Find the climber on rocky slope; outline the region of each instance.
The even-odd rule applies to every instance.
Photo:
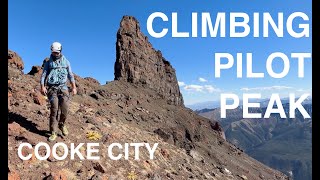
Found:
[[[50,124],[49,122],[50,134],[48,141],[54,141],[57,137],[57,128],[59,128],[64,136],[68,136],[68,131],[66,125],[65,127],[65,122],[67,118],[68,110],[68,105],[70,100],[70,96],[69,91],[67,85],[67,79],[69,79],[71,83],[72,87],[72,92],[74,96],[77,92],[74,76],[72,72],[70,63],[65,56],[61,53],[62,49],[62,45],[58,42],[54,42],[51,46],[51,53],[50,58],[44,65],[44,66],[40,81],[41,88],[41,92],[48,97],[51,106],[50,111]],[[61,111],[60,118],[58,116],[60,108]]]

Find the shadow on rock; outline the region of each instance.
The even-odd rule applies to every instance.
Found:
[[[39,135],[44,136],[46,137],[49,132],[50,131],[44,130],[40,130],[37,128],[37,124],[36,124],[31,121],[27,120],[28,119],[24,117],[19,114],[11,112],[9,112],[8,117],[8,122],[9,124],[13,122],[19,123],[18,124],[22,127],[23,127],[27,130],[33,133],[35,133]]]

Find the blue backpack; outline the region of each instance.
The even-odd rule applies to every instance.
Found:
[[[48,80],[48,85],[54,85],[58,86],[61,85],[65,85],[67,81],[68,77],[68,72],[67,67],[68,69],[67,59],[62,55],[63,56],[59,59],[55,61],[50,57],[49,61],[47,62],[48,64],[49,70],[47,78]]]

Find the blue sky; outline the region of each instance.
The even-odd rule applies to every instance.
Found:
[[[9,17],[8,32],[8,47],[19,54],[23,58],[25,65],[25,73],[30,72],[32,65],[41,65],[44,58],[50,55],[50,44],[55,41],[61,42],[63,46],[63,53],[70,60],[74,73],[83,77],[93,77],[103,84],[114,79],[114,72],[116,33],[119,27],[119,23],[123,15],[132,15],[138,19],[142,32],[147,36],[155,49],[161,50],[164,57],[171,62],[175,70],[186,105],[201,102],[219,100],[221,93],[237,93],[241,99],[242,93],[261,93],[263,97],[268,97],[272,93],[280,93],[284,98],[290,93],[300,94],[312,91],[311,58],[305,59],[305,78],[297,78],[298,61],[290,57],[290,53],[297,52],[311,53],[312,23],[311,1],[286,0],[282,1],[273,0],[265,1],[232,0],[216,1],[196,0],[198,1],[184,0],[169,1],[159,0],[148,1],[122,0],[112,1],[99,0],[93,1],[59,0],[51,1],[29,0],[9,0],[8,13]],[[268,12],[277,20],[276,16],[279,11],[284,13],[284,23],[292,12],[302,12],[309,16],[310,37],[297,39],[290,36],[284,27],[284,38],[277,38],[271,29],[270,36],[266,38],[262,37],[262,30],[259,38],[254,38],[251,32],[247,38],[228,38],[228,17],[230,12],[246,12],[250,17],[249,25],[252,25],[253,12],[259,12],[262,23],[262,12]],[[209,12],[214,23],[217,12],[225,12],[227,18],[226,25],[227,37],[202,37],[199,29],[199,37],[193,38],[171,38],[171,16],[172,12],[178,12],[178,31],[191,32],[191,12],[197,12],[199,18],[202,12]],[[236,65],[228,70],[221,70],[221,78],[216,78],[214,70],[214,53],[225,52],[234,55],[238,52],[253,54],[253,72],[265,72],[265,77],[256,79],[252,78],[236,78]],[[265,64],[268,56],[274,52],[284,52],[290,59],[290,71],[286,77],[279,79],[272,78],[267,73]],[[163,28],[169,27],[169,33],[164,38],[154,38],[148,33],[146,25],[149,15],[157,11],[165,13],[169,17],[169,22],[162,22],[158,19],[154,21],[154,31],[159,31]],[[274,67],[275,72],[280,72],[283,66],[280,60],[275,60]],[[298,23],[306,23],[298,18],[292,22],[297,31]],[[202,20],[198,19],[198,26],[200,29]],[[247,72],[244,67],[243,72]]]

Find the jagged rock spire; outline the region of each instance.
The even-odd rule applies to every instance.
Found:
[[[180,92],[174,68],[170,64],[170,62],[163,57],[161,52],[154,49],[146,36],[141,32],[139,22],[134,17],[128,16],[124,16],[120,23],[120,27],[117,33],[116,54],[116,60],[114,68],[115,80],[123,80],[132,83],[137,83],[146,84],[149,88],[153,89],[166,99],[169,104],[179,105],[183,106],[183,98]]]

